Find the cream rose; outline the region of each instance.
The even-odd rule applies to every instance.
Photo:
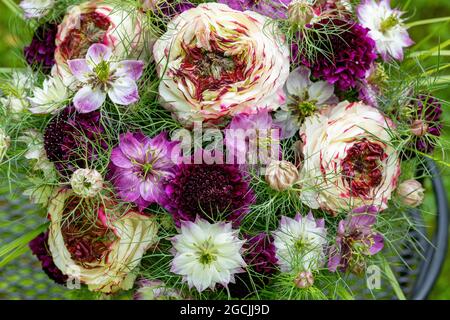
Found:
[[[144,40],[144,36],[142,23],[143,15],[137,11],[132,12],[131,8],[110,5],[105,1],[88,1],[79,5],[70,7],[62,22],[58,27],[55,55],[56,67],[53,71],[54,75],[59,75],[64,81],[65,85],[70,85],[74,80],[67,65],[67,60],[84,58],[89,47],[95,43],[101,43],[113,49],[114,55],[118,57],[123,58],[130,56],[136,57],[142,54]]]
[[[51,222],[49,230],[49,248],[56,266],[71,279],[78,280],[88,286],[89,290],[107,293],[130,289],[133,285],[136,275],[133,271],[138,266],[143,255],[149,247],[157,241],[157,225],[153,218],[133,211],[127,213],[118,218],[113,220],[106,210],[99,208],[98,213],[98,221],[89,228],[78,229],[74,220],[69,218],[75,212],[69,210],[70,216],[66,215],[74,193],[70,190],[60,189],[55,194],[51,201],[48,209]],[[79,199],[74,205],[79,205]]]
[[[161,79],[159,91],[163,104],[184,125],[191,126],[194,121],[204,121],[209,124],[219,122],[223,117],[236,115],[243,112],[254,113],[258,107],[267,107],[275,110],[284,102],[285,98],[282,88],[289,74],[289,52],[287,44],[283,36],[279,34],[275,24],[268,18],[251,11],[242,12],[234,10],[223,4],[207,3],[181,13],[169,23],[167,32],[156,41],[153,51],[158,73]]]
[[[394,128],[394,123],[377,109],[362,103],[353,103],[343,102],[338,105],[325,110],[320,114],[313,115],[307,118],[301,128],[300,133],[303,144],[302,149],[305,158],[300,175],[302,186],[301,200],[311,208],[321,208],[333,214],[341,210],[347,210],[365,205],[376,205],[380,210],[385,209],[393,191],[397,185],[400,172],[400,163],[397,153],[391,144],[391,132]]]

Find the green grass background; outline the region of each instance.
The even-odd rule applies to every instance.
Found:
[[[20,21],[0,0],[0,68],[18,67],[23,66],[21,55],[21,51],[23,47],[29,39],[15,36],[20,28]],[[450,0],[412,0],[409,8],[415,8],[415,10],[409,10],[408,15],[412,21],[431,18],[450,16]],[[450,39],[450,23],[429,25],[413,28],[411,34],[416,43],[428,37],[422,48],[432,48],[445,41]],[[450,299],[450,251],[448,256],[441,275],[430,297],[432,299]],[[446,109],[444,112],[446,125],[443,140],[445,146],[450,146],[450,129],[448,125],[450,122],[450,114]],[[450,199],[450,169],[442,167],[442,173]],[[440,98],[450,101],[450,89],[446,89],[435,93]],[[398,0],[397,3],[405,4],[406,0]],[[430,37],[427,36],[434,34]]]

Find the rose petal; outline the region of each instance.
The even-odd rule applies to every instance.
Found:
[[[112,88],[107,92],[112,102],[121,105],[129,105],[138,101],[139,97],[138,89],[135,81],[130,78],[119,78],[112,84]]]
[[[78,91],[74,97],[73,100],[74,105],[77,111],[81,113],[87,113],[96,110],[101,107],[104,102],[106,98],[106,94],[99,89],[93,89],[89,86],[85,86]]]

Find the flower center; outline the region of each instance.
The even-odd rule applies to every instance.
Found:
[[[95,43],[103,43],[105,34],[109,28],[111,23],[108,17],[94,11],[86,13],[80,15],[79,27],[72,29],[61,44],[60,47],[60,53],[66,61],[67,60],[81,58],[85,56],[89,47]]]
[[[227,86],[245,80],[245,62],[237,56],[226,56],[222,50],[218,49],[216,43],[211,43],[212,51],[207,51],[194,45],[188,45],[182,44],[185,54],[185,56],[178,70],[174,71],[175,78],[185,83],[187,78],[195,87],[195,98],[200,101],[203,100],[203,93],[206,91],[221,91],[217,94],[225,94]]]
[[[229,73],[233,71],[235,67],[235,64],[232,58],[226,57],[222,54],[218,53],[210,52],[205,55],[204,59],[199,61],[197,66],[199,70],[199,74],[204,77],[212,76],[216,80],[220,80],[223,72]]]
[[[358,196],[367,197],[372,189],[380,185],[382,181],[382,161],[387,158],[387,156],[380,145],[375,143],[364,140],[364,141],[354,144],[347,153],[341,164],[342,172],[342,179],[349,185],[351,196]]]
[[[105,83],[109,80],[110,72],[110,64],[106,61],[102,61],[96,65],[94,69],[94,71],[96,74],[100,82]]]
[[[380,31],[383,33],[385,33],[392,29],[393,27],[397,26],[400,22],[398,18],[398,17],[393,14],[381,22],[380,27]]]
[[[115,239],[114,233],[103,225],[98,221],[93,225],[90,214],[93,209],[82,204],[78,198],[74,197],[66,204],[66,211],[63,217],[62,234],[68,250],[75,261],[82,263],[89,263],[101,261],[107,255],[109,246]]]
[[[201,264],[206,265],[208,265],[217,260],[217,250],[211,240],[210,238],[203,243],[199,245],[198,246],[197,250],[198,260]]]
[[[307,96],[305,100],[299,97],[294,97],[295,103],[290,104],[289,106],[293,114],[297,120],[301,123],[303,122],[305,118],[310,116],[314,114],[317,110],[317,106],[316,105],[317,101],[313,100],[308,100]]]

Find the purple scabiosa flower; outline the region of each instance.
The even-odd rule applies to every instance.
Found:
[[[78,113],[72,105],[64,109],[58,114],[48,123],[44,133],[44,147],[48,159],[55,164],[56,169],[64,176],[70,177],[73,172],[77,169],[86,167],[86,162],[92,162],[97,156],[98,149],[107,148],[106,144],[102,136],[104,132],[104,127],[100,124],[101,115],[98,111],[82,114]]]
[[[219,3],[222,3],[227,5],[233,9],[241,11],[245,11],[250,10],[275,19],[287,19],[288,5],[293,0],[218,0]]]
[[[121,199],[125,201],[135,203],[141,211],[153,203],[157,203],[161,205],[165,205],[165,185],[169,179],[173,178],[175,174],[178,161],[181,160],[177,147],[179,142],[173,142],[168,139],[166,132],[163,132],[153,138],[149,138],[139,131],[135,133],[127,133],[121,135],[119,145],[112,150],[110,168],[111,168],[110,177]]]
[[[278,270],[276,266],[278,260],[276,257],[276,250],[272,239],[274,238],[263,232],[254,236],[245,236],[247,240],[243,247],[244,249],[243,258],[247,265],[247,268],[251,268],[258,273],[264,275],[263,277],[257,276],[253,276],[248,272],[242,273],[236,276],[236,280],[234,284],[229,284],[228,287],[232,297],[237,298],[244,298],[254,292],[255,287],[263,287],[268,284],[269,276]]]
[[[273,238],[264,232],[252,237],[247,235],[247,241],[244,246],[244,259],[249,267],[253,267],[255,271],[259,273],[266,274],[270,274],[276,272],[276,265],[278,260],[276,257],[276,249],[273,243]]]
[[[268,164],[273,160],[280,160],[282,153],[279,143],[282,134],[280,126],[274,123],[269,109],[263,108],[252,114],[242,113],[234,117],[228,126],[225,131],[225,144],[227,152],[227,159],[232,159],[239,164]]]
[[[250,187],[245,171],[241,169],[239,165],[229,164],[206,164],[182,163],[178,168],[175,176],[166,187],[166,192],[167,196],[171,201],[167,203],[166,208],[172,215],[177,226],[179,227],[182,221],[194,221],[197,215],[198,216],[209,221],[220,221],[225,220],[233,223],[233,226],[238,226],[245,215],[248,213],[250,205],[254,202],[255,198],[254,194]]]
[[[57,283],[62,285],[66,284],[67,276],[62,273],[55,265],[51,254],[48,249],[48,231],[39,235],[34,239],[29,242],[29,246],[32,252],[38,259],[41,262],[43,271],[48,275],[48,277]]]
[[[80,59],[68,60],[68,66],[73,75],[81,84],[81,88],[75,95],[73,99],[74,105],[78,112],[85,113],[99,109],[105,101],[107,94],[113,103],[126,106],[136,102],[140,99],[136,82],[142,75],[144,66],[144,61],[134,60],[127,60],[116,62],[111,48],[101,43],[97,43],[89,47],[85,59]]]
[[[364,206],[359,208],[354,209],[350,215],[346,219],[339,222],[337,231],[336,244],[331,246],[329,252],[328,269],[332,272],[339,270],[345,272],[349,267],[353,272],[358,272],[364,264],[363,257],[375,254],[382,250],[384,243],[383,236],[372,229],[376,222],[376,216],[379,210],[374,206]]]
[[[316,41],[322,51],[317,53],[313,60],[300,53],[301,62],[312,70],[312,74],[315,78],[325,80],[330,84],[334,84],[339,90],[346,91],[355,87],[360,79],[364,79],[368,71],[377,57],[375,50],[375,42],[368,35],[368,30],[357,23],[338,19],[331,19],[327,18],[309,27],[315,30],[316,37],[322,33],[321,38],[311,40]],[[330,28],[334,31],[330,34],[326,31]],[[328,54],[320,52],[330,52]]]
[[[50,73],[51,69],[55,63],[54,53],[56,48],[55,42],[57,31],[57,25],[48,23],[38,27],[34,34],[30,45],[24,48],[24,53],[27,63],[32,67],[36,69],[39,68],[46,74]]]
[[[442,125],[441,121],[442,111],[442,104],[438,99],[429,95],[418,95],[416,103],[416,117],[411,125],[411,132],[416,136],[415,145],[418,151],[425,153],[431,153],[434,151],[436,138],[441,135]]]

